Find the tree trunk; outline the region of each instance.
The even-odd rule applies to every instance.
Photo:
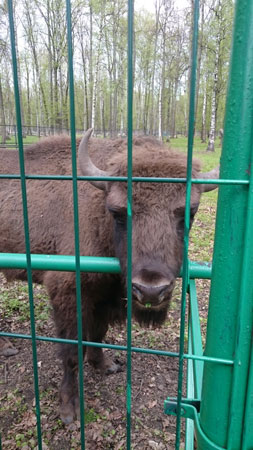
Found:
[[[55,132],[59,132],[60,127],[59,118],[59,113],[58,94],[58,68],[56,64],[55,63],[53,72],[54,82],[54,95],[53,93],[54,101],[54,129],[57,131]],[[55,62],[55,57],[54,60]]]
[[[0,76],[0,126],[2,139],[2,143],[5,144],[6,142],[7,133],[6,132],[6,126],[5,115],[4,106],[3,95],[1,78]]]
[[[26,135],[24,124],[25,123],[24,118],[24,113],[23,98],[22,93],[21,78],[20,61],[18,44],[18,40],[16,24],[15,11],[15,7],[14,9],[14,25],[15,35],[16,53],[17,71],[18,77],[19,95],[20,111],[21,115],[22,131],[22,136],[25,137]]]
[[[93,32],[93,14],[92,1],[90,1],[89,12],[89,30],[90,34],[89,39],[90,39],[89,58],[89,88],[90,94],[89,109],[90,113],[89,122],[89,127],[91,127],[94,122],[93,116],[93,102],[94,104],[93,97],[94,88],[93,83]]]
[[[94,130],[95,126],[95,116],[96,112],[97,96],[97,89],[99,73],[100,64],[101,50],[101,46],[103,26],[104,17],[102,16],[101,15],[99,28],[98,47],[97,56],[95,70],[94,76],[93,91],[92,113],[91,116],[91,126]]]
[[[206,119],[207,101],[207,95],[206,88],[207,90],[206,81],[205,79],[204,92],[203,98],[202,115],[201,133],[201,142],[204,143],[206,142]]]
[[[172,104],[171,121],[171,133],[173,138],[176,137],[176,118],[177,100],[177,96],[178,86],[179,80],[175,80],[175,84],[173,96],[172,100]]]
[[[81,51],[83,67],[83,72],[84,92],[84,130],[88,129],[90,121],[89,120],[89,104],[88,95],[87,76],[87,71],[86,67],[87,63],[85,56],[84,46],[83,41],[83,37],[81,34]]]
[[[27,130],[27,134],[30,135],[32,134],[31,131],[32,118],[31,109],[30,89],[30,75],[29,70],[28,63],[29,62],[25,61],[26,65],[26,72],[27,90],[27,126],[28,126]]]
[[[216,101],[215,91],[213,91],[212,99],[211,112],[211,121],[210,128],[208,145],[206,151],[210,151],[214,152],[215,150],[214,146],[215,136],[215,125],[216,107]]]
[[[214,145],[215,137],[216,118],[217,108],[217,93],[218,73],[218,64],[219,54],[217,50],[216,49],[215,60],[214,81],[211,109],[211,119],[209,136],[209,140],[208,145],[206,151],[215,151]]]
[[[27,29],[28,41],[32,52],[35,68],[37,79],[39,86],[41,94],[42,100],[42,110],[44,113],[44,122],[47,126],[49,117],[47,104],[45,92],[40,74],[39,61],[37,53],[35,41],[33,33],[33,29],[31,17],[30,13],[29,4],[27,1],[25,4],[25,11],[27,23],[28,31]],[[50,98],[52,99],[52,94]]]
[[[163,141],[162,140],[162,88],[161,86],[159,91],[158,108],[158,134],[159,140]]]
[[[155,7],[156,11],[156,15],[155,36],[154,48],[153,59],[153,65],[151,83],[151,95],[150,116],[150,121],[149,130],[150,134],[154,134],[155,128],[154,130],[155,116],[156,116],[155,111],[155,104],[154,100],[155,96],[154,94],[155,80],[155,75],[156,61],[157,55],[158,35],[159,29],[160,11],[161,7],[160,0],[156,1]]]
[[[104,104],[104,100],[102,100],[102,121],[103,135],[104,139],[106,136],[105,120],[105,111]]]
[[[196,92],[195,111],[195,119],[197,116],[198,106],[199,96],[200,80],[201,64],[203,45],[203,39],[204,33],[203,35],[204,25],[204,4],[205,6],[204,0],[202,0],[201,9],[201,16],[200,35],[198,49],[198,57],[196,86]]]

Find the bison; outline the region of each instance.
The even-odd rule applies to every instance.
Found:
[[[176,278],[179,274],[182,258],[184,227],[185,183],[133,182],[132,280],[133,316],[142,326],[160,325],[165,319]],[[80,245],[80,255],[105,256],[115,256],[120,259],[122,274],[86,273],[81,274],[83,320],[83,339],[95,342],[102,342],[110,324],[124,321],[126,316],[126,305],[127,227],[127,183],[118,181],[78,181]],[[27,192],[31,249],[31,253],[70,255],[74,253],[72,181],[35,180],[30,178],[27,182]],[[107,140],[90,138],[92,130],[88,130],[78,145],[79,174],[85,176],[127,176],[127,147],[125,139]],[[33,281],[45,285],[51,300],[58,337],[77,339],[75,272],[33,271]],[[133,176],[138,177],[173,177],[180,178],[186,176],[186,157],[167,148],[153,138],[134,138],[133,145]],[[20,181],[2,179],[0,193],[0,252],[25,252]],[[25,150],[25,160],[26,174],[71,174],[70,140],[67,136],[47,138]],[[64,372],[60,392],[60,412],[63,422],[70,423],[78,412],[77,345],[62,345],[60,353]],[[105,358],[101,348],[90,347],[86,349],[86,358],[93,366],[109,373],[119,371],[119,365]],[[1,156],[1,173],[18,173],[18,155],[16,151],[2,150]],[[191,225],[197,211],[202,192],[214,189],[216,185],[192,184],[190,215]],[[192,178],[217,178],[217,170],[201,175],[199,162],[193,161]],[[26,280],[26,270],[4,270],[7,280]]]

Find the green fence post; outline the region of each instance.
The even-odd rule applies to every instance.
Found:
[[[183,387],[183,374],[184,352],[185,317],[186,311],[186,298],[189,285],[189,260],[188,255],[190,224],[190,205],[192,182],[192,161],[194,136],[195,114],[194,115],[195,107],[196,81],[197,65],[198,32],[199,8],[199,0],[195,0],[194,7],[192,46],[191,63],[190,98],[189,109],[189,122],[187,161],[186,188],[185,211],[184,234],[183,260],[182,273],[182,288],[181,303],[180,326],[179,359],[178,384],[177,407],[176,440],[174,449],[179,450],[180,446],[181,424],[181,407]]]
[[[34,379],[35,407],[37,426],[38,450],[42,450],[42,436],[40,412],[40,402],[39,385],[38,364],[37,358],[36,335],[33,291],[31,261],[30,243],[28,210],[26,184],[25,173],[24,154],[22,134],[22,128],[21,113],[19,89],[16,52],[15,32],[12,0],[8,0],[8,10],[10,33],[10,37],[12,60],[13,79],[15,104],[17,125],[17,132],[19,152],[20,181],[20,185],[22,197],[23,217],[26,255],[27,274],[29,298],[30,320],[32,344],[33,368]]]
[[[131,349],[132,335],[132,140],[133,130],[132,126],[133,104],[133,28],[134,6],[133,0],[128,0],[128,75],[127,96],[128,138],[127,170],[127,179],[128,177],[127,186],[127,391],[126,399],[127,421],[127,443],[126,441],[127,450],[131,450],[131,418],[132,396],[132,353]]]
[[[72,31],[71,8],[71,0],[66,0],[66,11],[68,54],[69,95],[70,113],[70,122],[71,128],[70,132],[71,138],[71,150],[72,170],[73,182],[72,180],[73,203],[73,212],[74,230],[75,248],[76,292],[77,329],[78,343],[78,359],[79,391],[80,413],[80,437],[81,449],[85,450],[85,421],[84,398],[84,385],[83,362],[82,330],[82,309],[81,286],[80,259],[79,223],[78,195],[77,176],[76,140],[75,113],[74,84],[73,59],[72,42]]]
[[[252,235],[253,219],[252,215],[253,199],[252,173],[253,119],[253,2],[249,0],[238,0],[236,6],[233,45],[226,111],[224,141],[221,162],[221,178],[240,178],[248,179],[251,171],[250,186],[220,186],[215,242],[206,345],[205,354],[209,356],[234,359],[234,367],[205,363],[200,416],[201,429],[214,445],[206,447],[202,442],[198,448],[204,450],[218,446],[230,450],[242,449],[244,414],[246,398],[252,334],[253,279],[252,275],[253,257],[253,242]],[[253,440],[252,435],[245,449],[249,450],[253,448]]]

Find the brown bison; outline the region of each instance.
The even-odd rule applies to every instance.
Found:
[[[133,314],[139,323],[145,325],[159,325],[165,320],[172,291],[182,263],[183,234],[184,228],[185,183],[148,183],[134,182],[133,187],[132,287]],[[89,182],[80,180],[78,184],[79,202],[80,255],[115,256],[119,258],[123,274],[82,273],[83,314],[83,339],[101,343],[110,324],[124,321],[126,314],[126,292],[127,230],[127,187],[125,182],[113,181],[95,181]],[[61,254],[65,255],[74,254],[72,181],[27,180],[27,191],[31,248],[31,253]],[[126,141],[122,139],[112,140],[89,139],[91,134],[89,129],[80,142],[78,155],[80,174],[96,176],[127,176],[127,160]],[[46,286],[52,303],[58,337],[77,339],[75,273],[33,271],[33,280]],[[184,155],[169,150],[153,138],[136,138],[133,143],[133,176],[138,177],[186,177],[186,159]],[[20,181],[0,180],[0,252],[25,252]],[[26,174],[71,174],[70,141],[68,137],[53,137],[37,143],[25,151]],[[77,345],[62,345],[61,350],[64,372],[60,393],[61,417],[65,423],[70,423],[78,412]],[[104,358],[101,348],[88,347],[86,358],[93,366],[111,372],[119,371],[119,365]],[[5,173],[18,173],[17,151],[1,151],[1,171]],[[198,209],[201,193],[217,186],[193,184],[191,198],[191,224]],[[26,279],[26,270],[3,270],[7,280]],[[201,175],[199,165],[195,160],[192,173],[193,177],[216,178],[217,170]]]

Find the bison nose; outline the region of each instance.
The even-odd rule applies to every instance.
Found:
[[[138,301],[141,303],[146,304],[150,303],[151,307],[153,305],[157,305],[163,302],[164,300],[169,298],[172,291],[173,286],[173,282],[170,282],[172,283],[156,286],[148,285],[137,283],[133,283],[132,286],[133,297]]]

